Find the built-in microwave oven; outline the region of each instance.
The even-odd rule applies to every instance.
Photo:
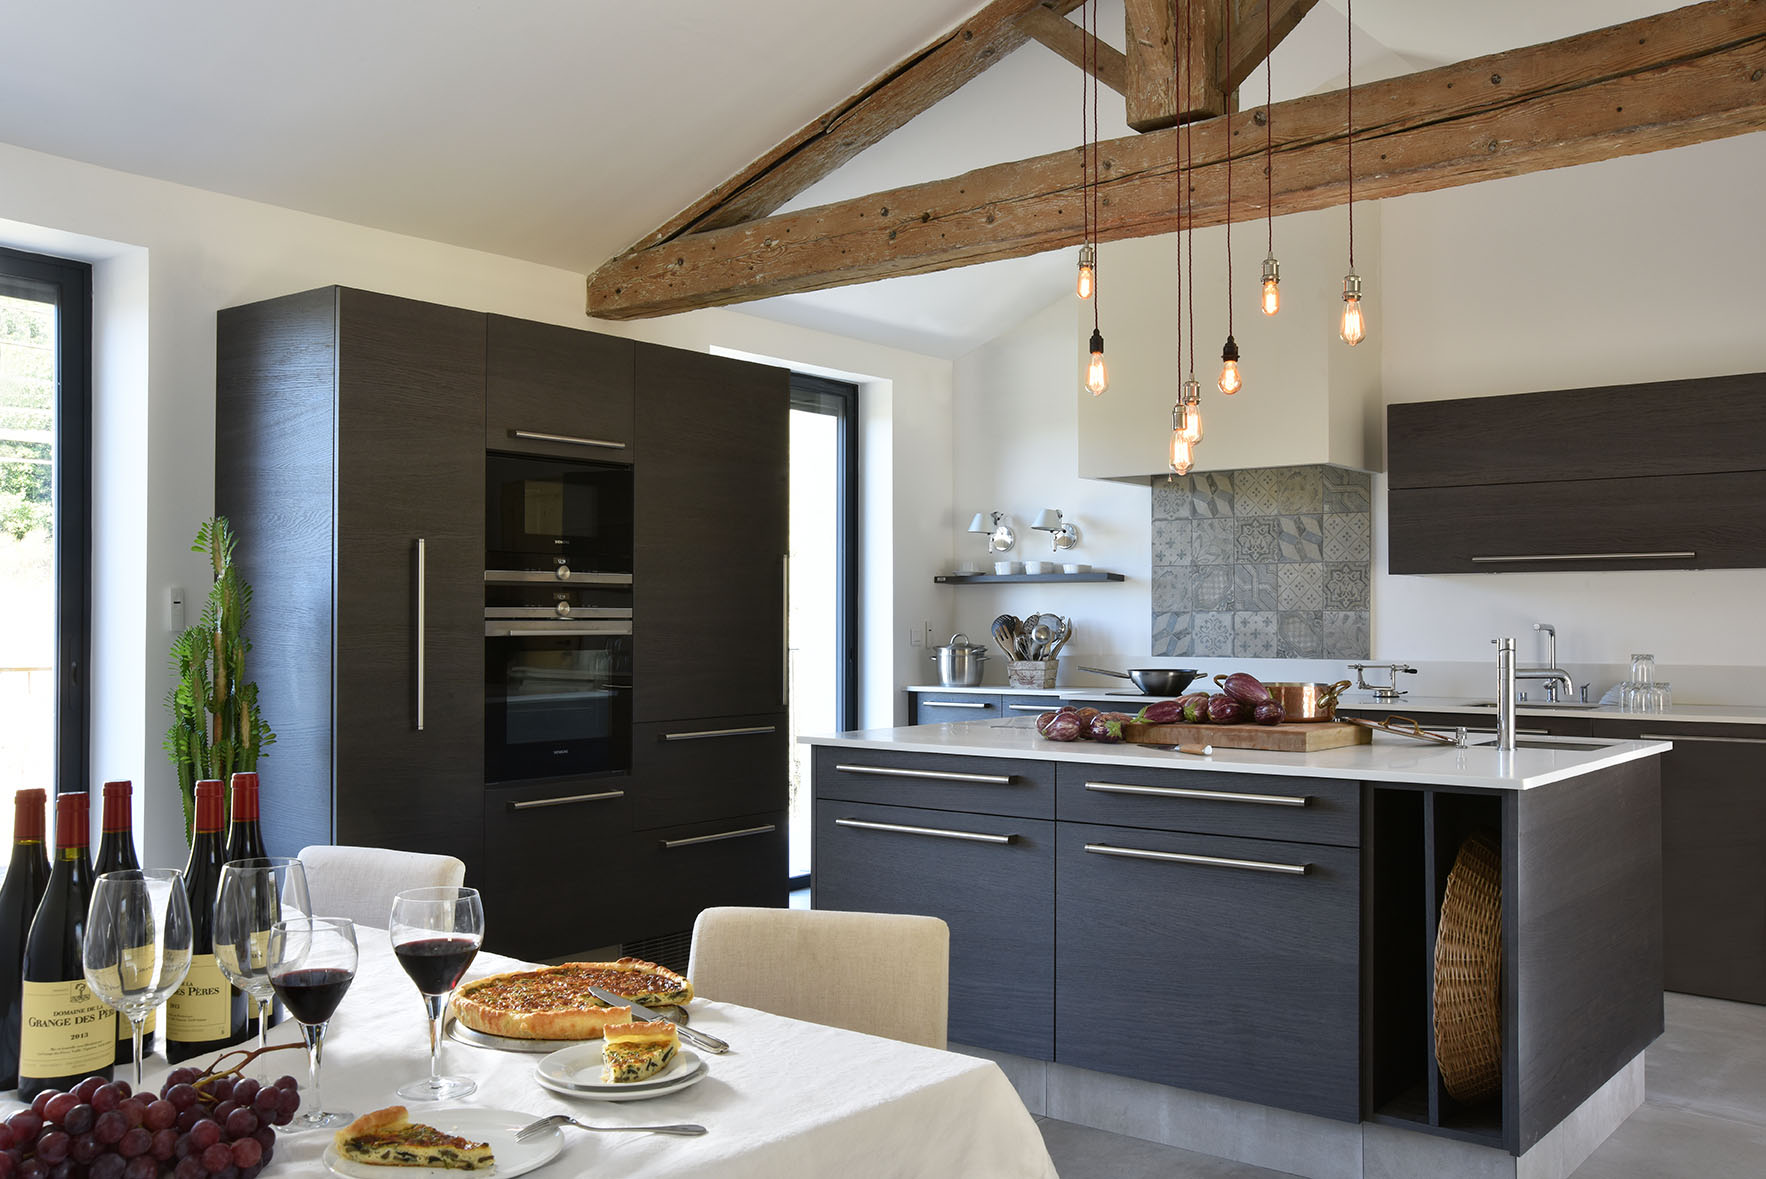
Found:
[[[630,575],[633,570],[633,475],[631,466],[508,454],[492,452],[486,457],[486,570],[553,570],[562,567],[573,573]]]

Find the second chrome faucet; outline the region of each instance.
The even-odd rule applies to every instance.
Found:
[[[1514,678],[1518,680],[1536,680],[1543,681],[1548,701],[1574,701],[1576,687],[1570,675],[1558,665],[1556,648],[1557,640],[1555,625],[1543,622],[1535,622],[1532,629],[1546,634],[1548,642],[1546,664],[1542,666],[1515,667]],[[1559,694],[1560,685],[1562,693],[1561,698]]]

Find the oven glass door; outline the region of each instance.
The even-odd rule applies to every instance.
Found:
[[[485,706],[486,780],[492,783],[631,770],[631,624],[519,622],[487,622]]]
[[[630,466],[531,457],[492,453],[486,457],[487,569],[546,569],[562,563],[579,572],[632,573],[633,541],[633,474]]]

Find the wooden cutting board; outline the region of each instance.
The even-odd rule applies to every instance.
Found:
[[[1154,724],[1126,722],[1122,726],[1123,738],[1126,743],[1169,745],[1204,744],[1217,747],[1303,753],[1372,742],[1371,730],[1359,726],[1334,722],[1304,723],[1285,723],[1273,726],[1250,724],[1228,725]]]

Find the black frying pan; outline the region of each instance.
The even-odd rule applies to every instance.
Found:
[[[1130,669],[1127,673],[1091,667],[1081,667],[1080,670],[1131,680],[1142,693],[1151,696],[1175,697],[1183,694],[1188,685],[1202,674],[1196,669]]]

